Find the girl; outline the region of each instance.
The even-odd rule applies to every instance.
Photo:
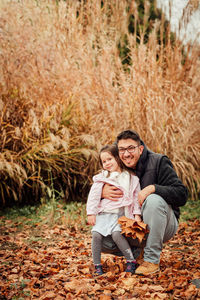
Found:
[[[126,258],[127,262],[126,272],[134,273],[136,268],[136,262],[134,258],[130,247],[125,237],[120,233],[121,229],[118,223],[118,218],[124,215],[129,218],[141,221],[141,212],[137,197],[140,187],[138,176],[137,177],[125,170],[119,158],[117,145],[105,145],[100,152],[100,162],[103,169],[101,173],[93,177],[94,182],[89,193],[86,207],[89,225],[93,225],[92,232],[92,254],[95,267],[95,273],[102,276],[103,272],[101,262],[101,249],[103,236],[112,235],[113,240]],[[117,201],[113,201],[106,199],[101,199],[102,188],[105,183],[108,183],[115,186],[123,191],[123,197]]]

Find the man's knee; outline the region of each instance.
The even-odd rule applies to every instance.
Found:
[[[152,212],[153,213],[158,209],[165,209],[165,207],[167,204],[164,199],[160,196],[156,194],[152,194],[148,196],[145,201],[142,207],[143,212],[147,210]]]

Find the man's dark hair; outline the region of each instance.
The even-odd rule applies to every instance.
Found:
[[[118,144],[119,140],[126,139],[131,139],[137,142],[139,143],[137,144],[141,144],[141,140],[139,135],[136,131],[130,130],[124,130],[126,131],[121,131],[123,132],[119,133],[116,139],[116,143]]]
[[[119,157],[118,148],[116,144],[111,144],[113,145],[106,145],[102,147],[99,154],[99,159],[101,154],[101,153],[106,152],[110,153],[115,159],[122,170],[123,168],[123,164]],[[102,167],[102,162],[100,158],[100,163]]]

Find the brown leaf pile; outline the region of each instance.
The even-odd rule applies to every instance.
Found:
[[[136,220],[130,219],[124,216],[123,216],[118,219],[118,223],[121,225],[122,233],[126,235],[124,236],[131,237],[134,239],[138,239],[141,244],[142,240],[145,240],[146,234],[149,232],[147,226],[148,225],[143,222],[137,222]]]
[[[200,221],[191,221],[187,224],[180,224],[179,230],[175,237],[165,245],[161,257],[160,272],[150,276],[137,276],[124,273],[125,265],[125,259],[107,254],[102,254],[102,262],[105,275],[98,277],[94,277],[91,250],[91,235],[89,227],[56,225],[50,227],[41,223],[33,225],[25,225],[0,218],[0,299],[35,299],[44,300],[53,299],[57,300],[72,299],[98,299],[102,300],[145,299],[179,299],[184,300],[199,299],[200,295],[200,291],[194,283],[200,279]]]

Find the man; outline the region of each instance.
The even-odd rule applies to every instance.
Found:
[[[178,177],[171,162],[167,156],[155,153],[147,149],[137,132],[130,130],[126,130],[119,134],[116,141],[118,146],[119,156],[123,163],[129,168],[134,171],[140,180],[141,190],[138,196],[139,202],[142,208],[142,214],[144,223],[148,224],[149,232],[144,250],[144,261],[136,270],[135,274],[147,275],[155,273],[159,270],[160,255],[163,247],[163,243],[172,238],[176,233],[178,226],[178,220],[180,213],[179,207],[185,205],[188,196],[188,192],[186,188]],[[102,196],[111,200],[115,201],[122,196],[121,191],[109,185],[104,185]]]

